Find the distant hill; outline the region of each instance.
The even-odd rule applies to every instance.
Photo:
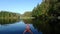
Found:
[[[32,16],[32,12],[26,11],[23,15],[22,13],[22,17],[31,17]]]

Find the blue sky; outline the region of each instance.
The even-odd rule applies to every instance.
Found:
[[[43,1],[41,0],[0,0],[0,11],[3,10],[4,11],[8,11],[17,13],[21,13],[22,14],[27,11],[32,11],[35,6],[37,6],[38,2],[39,4]]]

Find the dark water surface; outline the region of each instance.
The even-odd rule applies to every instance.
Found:
[[[25,25],[24,21],[19,21],[21,22],[18,22],[11,24],[0,25],[0,34],[23,34],[23,33],[26,28],[26,23]],[[42,34],[42,32],[38,32],[38,30],[33,27],[33,24],[30,24],[31,32],[32,30],[33,34]]]

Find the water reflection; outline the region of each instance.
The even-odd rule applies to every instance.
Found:
[[[24,22],[20,21],[21,22],[17,22],[12,24],[8,24],[7,26],[1,25],[0,28],[0,34],[22,34],[25,29],[25,25]]]
[[[7,18],[9,19],[0,19],[0,23],[1,25],[10,24],[20,21],[20,19],[13,19]]]
[[[25,24],[27,24],[29,26],[28,24],[32,24],[34,28],[34,29],[38,30],[35,32],[39,31],[37,32],[41,32],[37,34],[42,34],[41,27],[40,29],[41,24],[39,23],[42,22],[38,20],[26,19],[24,20],[23,20]],[[33,32],[31,33],[33,34]],[[35,33],[34,32],[34,34],[35,34]]]
[[[34,28],[38,30],[40,33],[40,31],[44,34],[60,34],[60,27],[59,29],[60,25],[60,21],[56,18],[48,19],[47,17],[46,21],[44,18],[39,19],[38,17],[37,19],[33,19],[31,23],[33,24]]]
[[[7,25],[5,24],[5,25],[0,25],[0,34],[23,34],[24,31],[26,30],[26,28],[31,31],[33,34],[42,34],[42,32],[38,32],[38,30],[33,27],[33,24],[27,24],[24,21],[16,22],[17,23],[7,24]],[[28,27],[27,25],[29,25]],[[26,34],[28,34],[27,32]],[[27,22],[27,21],[26,21]],[[28,32],[28,31],[27,31]],[[30,34],[30,33],[29,34]]]

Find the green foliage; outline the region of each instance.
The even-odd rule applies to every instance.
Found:
[[[37,29],[39,29],[39,26],[43,33],[44,32],[44,34],[57,34],[60,33],[59,31],[60,29],[59,29],[59,26],[60,26],[60,21],[59,21],[60,19],[58,19],[58,16],[60,16],[60,3],[59,0],[46,0],[42,2],[42,3],[37,5],[38,6],[33,9],[32,14],[33,17],[35,17],[34,21],[37,21],[37,22],[35,22],[33,23],[35,27],[37,27]],[[37,21],[38,20],[38,21]],[[39,22],[40,21],[40,22]]]
[[[20,19],[20,15],[18,13],[14,13],[6,11],[0,11],[0,24],[7,24],[11,22],[13,23],[14,22],[19,20]]]
[[[25,12],[25,13],[20,16],[23,17],[31,17],[32,15],[32,13],[28,11]]]

